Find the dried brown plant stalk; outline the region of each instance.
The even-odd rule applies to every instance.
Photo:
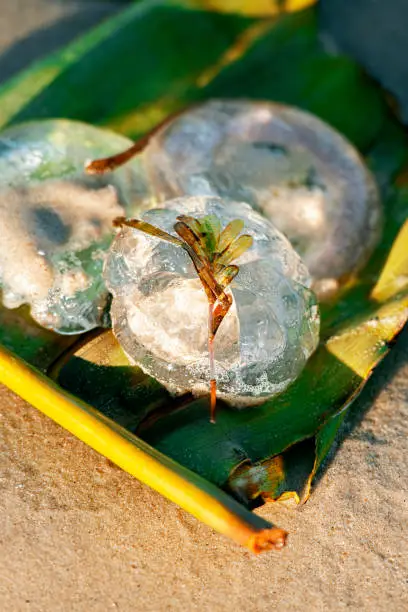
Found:
[[[200,218],[183,215],[177,217],[174,229],[178,236],[170,234],[142,220],[132,219],[128,220],[122,217],[115,219],[114,223],[116,227],[128,226],[183,248],[189,255],[200,279],[207,297],[209,305],[208,326],[208,347],[210,370],[210,422],[215,423],[216,395],[216,379],[214,349],[214,340],[220,325],[230,309],[232,302],[232,294],[226,290],[239,271],[239,266],[230,263],[236,259],[252,245],[253,240],[251,236],[241,233],[244,227],[244,222],[239,219],[232,220],[222,231],[220,221],[216,216],[210,215]]]
[[[146,134],[139,139],[126,150],[105,158],[101,158],[90,162],[85,166],[86,173],[92,175],[101,175],[112,171],[127,163],[132,158],[141,153],[148,144],[153,135],[162,127],[183,112],[185,111],[183,109],[168,116],[162,121],[155,126]]]

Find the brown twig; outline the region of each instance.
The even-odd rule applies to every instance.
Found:
[[[239,270],[238,266],[229,263],[240,255],[252,245],[252,237],[245,235],[238,235],[244,226],[242,221],[236,220],[228,224],[224,230],[220,232],[220,224],[217,218],[209,216],[199,219],[183,215],[178,217],[174,227],[178,238],[144,221],[136,219],[128,220],[122,217],[113,220],[116,227],[128,226],[183,248],[189,255],[202,284],[209,303],[208,316],[208,347],[210,378],[210,422],[215,424],[216,396],[217,392],[214,347],[214,339],[220,325],[227,314],[232,304],[232,296],[224,291],[235,277]]]

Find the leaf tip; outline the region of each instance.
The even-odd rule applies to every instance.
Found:
[[[273,550],[279,551],[285,547],[288,537],[288,533],[282,529],[277,527],[273,527],[268,529],[263,529],[251,535],[247,545],[250,550],[256,554],[266,551]]]

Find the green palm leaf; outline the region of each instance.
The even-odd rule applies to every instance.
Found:
[[[352,286],[346,288],[336,302],[322,308],[322,342],[298,380],[284,394],[256,409],[236,411],[220,406],[216,426],[209,425],[207,401],[188,398],[173,400],[159,384],[130,365],[110,332],[92,333],[80,339],[59,336],[35,326],[24,309],[13,311],[0,310],[0,380],[117,463],[221,531],[255,550],[283,544],[284,535],[244,509],[255,500],[289,496],[307,498],[314,474],[323,460],[350,405],[408,318],[408,268],[407,241],[408,193],[401,170],[408,157],[405,133],[387,109],[384,95],[351,60],[326,54],[319,42],[314,9],[265,21],[201,10],[182,2],[141,1],[133,5],[61,51],[5,84],[0,90],[0,126],[25,120],[61,116],[106,125],[135,138],[142,136],[170,114],[195,101],[216,96],[240,96],[271,99],[300,106],[322,117],[352,140],[367,159],[377,177],[384,196],[385,228],[383,239],[370,262]],[[222,231],[213,219],[197,222],[184,217],[181,221],[192,233],[205,229],[205,248],[220,253],[218,283],[227,284],[237,272],[228,263],[248,246],[240,222],[234,222]],[[242,501],[241,507],[220,489],[225,489]]]

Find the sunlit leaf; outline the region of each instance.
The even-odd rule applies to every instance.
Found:
[[[133,4],[75,42],[11,80],[0,89],[0,125],[44,117],[62,116],[103,124],[138,139],[170,115],[193,102],[213,97],[237,97],[271,99],[312,111],[349,137],[366,157],[379,182],[384,197],[385,225],[383,237],[369,264],[337,300],[322,307],[322,342],[298,379],[285,393],[260,407],[238,411],[220,405],[216,426],[209,424],[207,401],[186,397],[172,399],[160,385],[130,365],[110,331],[78,338],[58,336],[33,324],[25,307],[14,311],[0,310],[0,380],[91,446],[204,521],[253,550],[284,545],[285,533],[248,512],[245,506],[263,499],[307,499],[314,473],[325,458],[348,409],[408,318],[408,259],[407,242],[408,192],[402,168],[408,153],[405,131],[387,112],[386,96],[351,59],[326,52],[319,37],[316,10],[308,10],[271,20],[254,20],[235,14],[220,14],[221,9],[277,16],[280,10],[298,8],[309,3],[299,0],[248,3],[244,0],[188,2],[142,2]],[[239,236],[244,227],[238,219],[222,230],[212,221],[199,222],[183,216],[179,229],[195,254],[197,266],[211,295],[224,294],[225,301],[216,302],[215,326],[227,312],[230,298],[223,291],[237,273],[236,265],[228,265],[250,246],[249,237]],[[215,278],[205,278],[206,266],[200,268],[205,251],[221,253]],[[220,489],[225,489],[242,501],[240,505]],[[177,246],[181,241],[174,235],[169,239]]]
[[[233,12],[242,13],[255,16],[277,16],[286,12],[297,11],[305,8],[315,3],[317,0],[190,0],[190,4],[197,6],[202,6],[212,10],[218,10],[224,12]]]
[[[207,251],[210,255],[211,261],[213,258],[213,256],[217,250],[220,237],[221,229],[221,225],[219,219],[214,215],[210,215],[200,219],[200,224],[201,234]]]

